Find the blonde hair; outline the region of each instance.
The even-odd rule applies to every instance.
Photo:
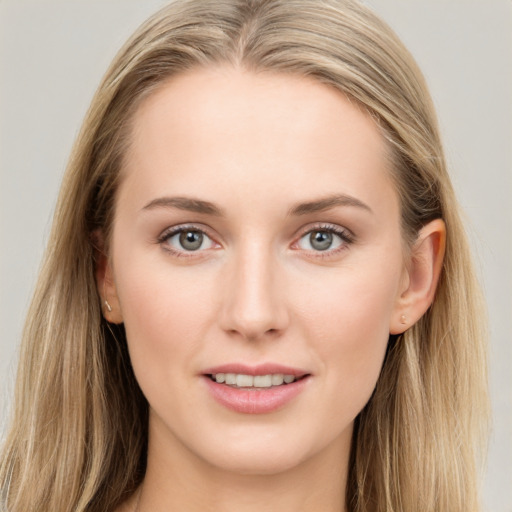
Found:
[[[392,172],[401,201],[404,238],[410,244],[421,227],[434,218],[444,218],[447,230],[446,256],[434,303],[421,320],[400,337],[391,337],[384,365],[373,396],[356,420],[346,496],[348,510],[355,512],[465,512],[478,510],[478,480],[487,430],[486,343],[482,305],[458,208],[447,172],[434,111],[424,80],[414,61],[390,28],[359,2],[348,0],[178,0],[157,13],[132,36],[113,62],[95,96],[71,156],[59,198],[47,252],[24,331],[12,424],[4,447],[1,470],[3,510],[11,512],[74,512],[112,510],[134,492],[144,476],[147,438],[147,403],[135,380],[129,360],[122,326],[111,326],[103,320],[94,274],[96,250],[92,233],[101,228],[108,242],[120,169],[129,140],[131,118],[141,101],[171,76],[193,67],[228,63],[256,71],[271,71],[312,77],[336,89],[362,106],[375,120],[389,144]]]

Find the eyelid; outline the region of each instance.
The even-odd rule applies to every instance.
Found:
[[[156,239],[156,243],[162,246],[162,249],[178,257],[198,257],[203,256],[206,251],[220,247],[222,246],[211,233],[211,230],[206,226],[202,224],[192,223],[186,223],[168,227],[159,234]],[[187,231],[194,231],[199,232],[211,240],[211,241],[216,247],[194,251],[181,250],[173,247],[169,244],[166,244],[166,241],[173,236],[179,233]]]
[[[329,223],[314,223],[306,226],[300,229],[291,246],[292,250],[298,250],[308,253],[317,258],[327,258],[347,249],[350,245],[356,241],[356,237],[352,231],[345,227]],[[223,247],[218,241],[216,236],[211,234],[211,229],[203,224],[199,223],[185,223],[165,228],[156,238],[156,243],[162,246],[162,249],[170,253],[179,257],[197,257],[205,256],[204,253],[212,249],[217,249]],[[174,235],[187,230],[199,232],[209,238],[216,247],[194,251],[181,250],[174,248],[165,242]],[[317,250],[308,250],[298,247],[299,241],[305,236],[316,231],[323,231],[332,233],[340,238],[342,242],[339,247],[323,251]]]
[[[329,223],[316,223],[316,224],[305,226],[300,230],[291,247],[295,250],[300,250],[308,253],[315,257],[322,258],[327,258],[337,254],[341,251],[348,249],[348,247],[356,241],[356,237],[352,231],[345,227]],[[328,249],[324,251],[301,249],[298,245],[299,241],[303,239],[307,235],[316,231],[320,232],[323,231],[331,233],[339,237],[343,241],[339,247],[332,249]]]

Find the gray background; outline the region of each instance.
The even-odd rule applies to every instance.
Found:
[[[427,77],[438,111],[453,180],[468,220],[468,225],[488,303],[491,326],[491,386],[494,414],[494,426],[484,490],[486,510],[497,512],[512,512],[512,173],[512,0],[367,0],[395,29],[415,56]],[[47,236],[59,184],[72,143],[99,80],[118,48],[139,23],[165,2],[161,0],[30,0],[0,0],[0,374],[0,422],[4,418],[9,406],[20,330]]]

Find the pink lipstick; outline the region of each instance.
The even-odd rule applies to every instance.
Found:
[[[206,370],[203,374],[204,380],[212,397],[220,404],[236,412],[248,414],[261,414],[270,413],[282,408],[304,390],[311,375],[300,369],[270,363],[254,366],[249,366],[242,364],[234,363],[214,367]]]

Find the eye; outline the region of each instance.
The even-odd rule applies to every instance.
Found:
[[[176,253],[191,252],[195,252],[210,249],[216,246],[216,244],[204,231],[191,227],[178,227],[164,232],[159,239],[159,243],[163,244],[165,249]]]
[[[336,252],[337,249],[341,249],[353,241],[353,237],[347,231],[337,227],[331,226],[327,227],[323,227],[311,230],[306,233],[298,240],[297,244],[298,248],[308,251],[321,252]]]

